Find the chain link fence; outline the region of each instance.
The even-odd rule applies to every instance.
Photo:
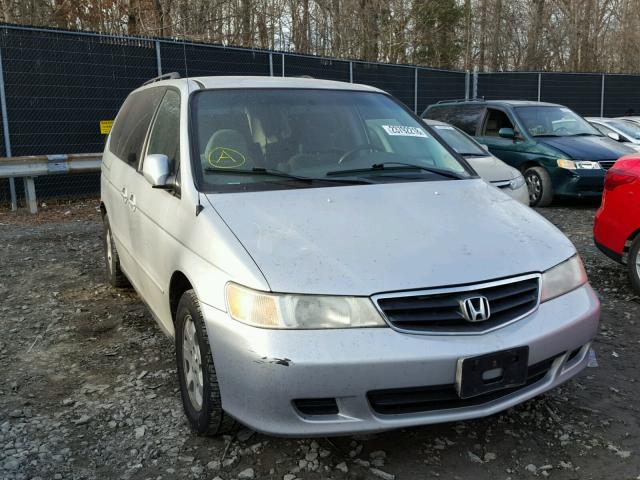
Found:
[[[640,113],[640,75],[611,74],[569,73],[503,72],[505,73],[481,73],[477,75],[477,97],[487,99],[513,99],[539,101],[562,104],[585,116],[606,116],[610,117],[623,116],[629,109]]]
[[[102,152],[106,136],[99,123],[114,119],[126,95],[147,80],[161,74],[175,71],[184,76],[233,75],[294,76],[308,75],[315,78],[369,84],[389,92],[417,113],[439,100],[469,98],[475,94],[486,99],[517,99],[540,100],[563,104],[584,115],[619,116],[629,109],[640,109],[640,76],[554,73],[486,73],[471,75],[465,72],[337,59],[161,39],[126,37],[0,24],[0,95],[4,96],[6,108],[0,110],[0,156],[45,155]],[[99,174],[50,175],[35,178],[39,201],[99,194]],[[10,194],[8,179],[0,179],[0,205],[8,205]],[[25,196],[22,181],[15,181],[18,198]]]

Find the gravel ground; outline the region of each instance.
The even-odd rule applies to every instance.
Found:
[[[561,479],[640,479],[640,440],[638,434],[640,384],[635,380],[639,354],[640,299],[632,293],[623,269],[600,254],[593,245],[590,233],[595,206],[560,206],[540,211],[560,228],[576,243],[603,304],[602,329],[595,343],[598,366],[590,368],[572,382],[530,402],[494,416],[473,421],[395,431],[374,435],[311,440],[278,439],[244,430],[232,437],[204,438],[191,433],[183,415],[177,387],[172,342],[164,336],[134,293],[115,290],[104,285],[99,216],[94,202],[51,208],[34,218],[0,212],[0,323],[5,333],[0,338],[0,479],[64,478],[201,479],[395,479],[510,479],[545,477]]]

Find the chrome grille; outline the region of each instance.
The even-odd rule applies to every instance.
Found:
[[[617,160],[604,160],[598,162],[602,169],[607,170],[608,170],[613,166],[616,161]]]
[[[385,294],[374,297],[375,302],[390,324],[396,329],[413,333],[452,334],[476,334],[486,332],[517,320],[532,312],[539,304],[539,275],[534,274],[515,278],[455,288],[427,290],[418,292],[409,292],[402,294]],[[488,320],[471,322],[466,319],[461,308],[461,302],[473,296],[484,296],[489,300],[490,314]]]

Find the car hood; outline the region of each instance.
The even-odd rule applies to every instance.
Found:
[[[272,291],[283,292],[346,295],[371,295],[375,293],[471,283],[526,273],[543,271],[565,260],[576,252],[569,240],[547,220],[480,179],[397,183],[206,195],[211,204],[244,246],[264,275]]]
[[[518,176],[519,172],[494,156],[488,155],[486,156],[464,156],[467,161],[482,178],[490,182],[509,181]]]
[[[569,157],[569,159],[580,160],[591,160],[595,161],[606,160],[614,160],[633,151],[632,149],[619,143],[614,140],[607,137],[591,136],[585,136],[583,137],[539,137],[535,139],[541,144],[548,146],[560,151]]]

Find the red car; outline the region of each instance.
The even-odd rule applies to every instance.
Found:
[[[605,254],[617,262],[626,264],[633,288],[640,295],[640,154],[632,154],[620,158],[606,174],[601,206],[595,215],[594,232],[594,237],[597,247]]]

